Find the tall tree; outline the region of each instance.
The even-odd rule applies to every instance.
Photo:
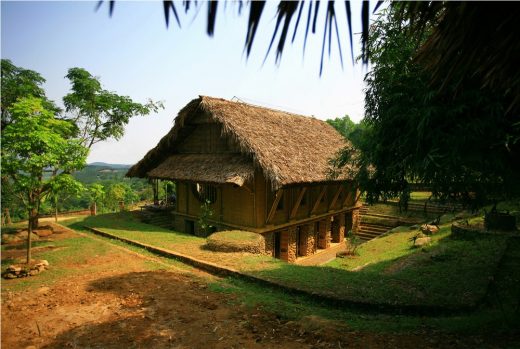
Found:
[[[2,129],[11,122],[10,108],[21,98],[33,96],[42,99],[44,105],[46,109],[58,112],[59,110],[54,103],[46,98],[42,85],[46,80],[37,72],[16,66],[9,59],[1,59],[1,81],[2,85],[1,102],[1,127]]]
[[[66,95],[63,100],[67,112],[74,114],[70,120],[74,122],[78,128],[77,132],[77,136],[81,141],[83,145],[90,149],[94,144],[111,138],[120,139],[124,133],[124,128],[128,123],[131,117],[139,115],[147,115],[163,107],[161,102],[154,102],[150,100],[147,104],[142,104],[135,102],[129,97],[120,95],[103,89],[101,84],[98,78],[93,76],[83,68],[70,68],[66,77],[70,80],[72,92]]]
[[[12,184],[29,213],[27,248],[27,264],[31,259],[31,233],[38,223],[38,211],[42,198],[49,193],[54,183],[58,181],[66,174],[81,168],[85,165],[88,149],[82,146],[78,140],[70,138],[74,130],[71,123],[56,118],[54,114],[44,107],[42,99],[31,97],[20,99],[10,107],[11,122],[2,132],[2,174],[9,177]]]
[[[507,143],[514,131],[514,119],[506,112],[504,96],[493,91],[467,81],[462,89],[457,83],[450,83],[441,91],[431,85],[429,73],[415,60],[417,50],[427,39],[434,27],[433,23],[420,32],[409,31],[410,22],[403,22],[397,7],[391,7],[373,23],[368,47],[372,53],[373,69],[367,74],[366,111],[365,121],[369,127],[369,136],[365,137],[366,142],[361,150],[362,156],[356,158],[346,152],[343,157],[344,162],[354,159],[361,170],[357,178],[363,187],[369,191],[369,198],[392,196],[408,192],[408,181],[419,180],[431,186],[435,194],[442,197],[482,198],[518,193],[520,189],[518,181],[520,172]],[[464,72],[453,72],[455,77],[464,75]]]

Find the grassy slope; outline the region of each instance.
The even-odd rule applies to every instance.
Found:
[[[276,281],[282,284],[353,301],[395,305],[422,305],[452,307],[475,305],[484,296],[489,282],[506,246],[506,239],[501,237],[483,237],[472,241],[451,239],[448,225],[442,226],[441,232],[434,237],[432,245],[422,249],[411,249],[409,239],[416,232],[410,231],[391,234],[364,244],[359,250],[359,256],[354,258],[338,259],[325,266],[311,267],[288,264],[270,257],[252,255],[244,253],[215,253],[204,249],[205,239],[162,229],[154,226],[135,221],[130,213],[95,216],[87,218],[82,224],[101,229],[112,234],[180,252],[202,259],[232,267],[257,276]]]
[[[496,335],[496,331],[516,328],[520,314],[511,312],[517,307],[520,287],[517,274],[519,265],[520,241],[516,241],[507,251],[513,258],[503,265],[500,274],[492,288],[496,293],[491,292],[490,299],[500,299],[499,305],[489,302],[493,305],[469,314],[457,316],[432,317],[424,316],[419,317],[368,313],[358,310],[321,305],[306,298],[287,294],[281,291],[267,288],[251,283],[231,278],[216,280],[208,280],[213,291],[236,294],[238,298],[233,301],[250,307],[261,308],[274,313],[284,319],[300,319],[305,316],[316,315],[333,320],[338,320],[346,324],[350,329],[373,332],[386,331],[422,331],[430,329],[457,332],[481,333],[486,332]],[[36,256],[36,258],[45,258],[51,261],[51,269],[37,278],[18,280],[18,284],[2,282],[2,291],[16,290],[36,287],[53,282],[69,275],[96,272],[96,268],[85,263],[84,268],[70,268],[71,261],[82,263],[86,262],[94,256],[117,256],[120,252],[111,247],[103,244],[100,240],[116,245],[121,245],[145,255],[150,254],[146,250],[132,247],[116,241],[102,238],[90,239],[92,235],[87,233],[87,237],[79,237],[60,241],[61,248]],[[367,249],[357,258],[343,266],[337,265],[333,268],[342,268],[351,269],[366,263],[370,253],[380,256],[380,262],[396,259],[389,251],[380,255],[377,249],[384,250],[379,240],[371,249]],[[160,257],[154,257],[164,263],[178,265],[179,263]],[[79,227],[78,220],[68,222],[68,225]],[[161,267],[150,262],[150,268]],[[460,282],[466,282],[463,278]]]

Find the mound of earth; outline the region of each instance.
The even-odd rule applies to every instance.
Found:
[[[206,247],[208,250],[222,252],[247,252],[257,254],[262,254],[265,250],[265,242],[264,238],[261,234],[245,231],[233,230],[231,231],[225,231],[214,233],[208,237]]]

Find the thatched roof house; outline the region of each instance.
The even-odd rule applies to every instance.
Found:
[[[176,221],[181,217],[178,229],[197,232],[194,221],[197,216],[201,198],[210,191],[206,186],[213,186],[212,203],[220,215],[214,222],[218,226],[237,228],[264,233],[276,232],[280,227],[289,228],[289,220],[298,223],[315,223],[317,219],[330,221],[333,214],[351,212],[356,209],[355,188],[348,184],[351,169],[337,173],[331,166],[330,162],[342,148],[351,145],[334,128],[321,120],[249,104],[204,96],[200,96],[189,103],[179,112],[173,127],[145,157],[129,169],[127,175],[133,177],[144,177],[173,180],[177,181],[177,198]]]
[[[317,119],[239,102],[203,96],[192,101],[180,111],[170,132],[140,161],[127,172],[130,177],[151,177],[167,179],[195,179],[206,182],[223,183],[242,183],[253,175],[254,167],[261,169],[266,178],[270,180],[274,190],[289,185],[329,181],[332,168],[329,162],[338,151],[349,144],[335,129],[325,122]],[[222,154],[218,158],[204,154],[178,155],[176,148],[190,132],[186,130],[188,121],[200,115],[205,115],[215,122],[221,124],[223,135],[231,138],[238,145],[241,155]],[[214,167],[215,162],[222,163],[224,167]],[[334,180],[345,180],[345,175]]]

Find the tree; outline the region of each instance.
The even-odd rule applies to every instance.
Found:
[[[84,69],[80,68],[70,68],[66,77],[70,80],[72,92],[66,95],[63,100],[67,112],[75,114],[71,119],[77,127],[77,136],[81,141],[84,146],[90,149],[94,143],[106,140],[110,138],[120,139],[124,133],[124,127],[129,121],[131,117],[138,115],[147,115],[152,112],[156,112],[163,107],[161,102],[156,102],[150,101],[145,104],[136,103],[129,97],[120,95],[103,89],[99,80]]]
[[[49,183],[50,188],[48,196],[52,202],[54,207],[55,221],[58,222],[58,205],[60,201],[63,201],[70,197],[74,196],[78,197],[85,189],[83,185],[79,182],[74,179],[70,174],[63,174],[56,177],[53,181]]]
[[[98,183],[93,183],[88,187],[88,191],[91,203],[92,203],[94,211],[95,212],[97,211],[97,207],[100,203],[104,201],[105,195],[105,188],[102,184]]]
[[[368,199],[407,194],[409,182],[417,180],[431,186],[433,193],[442,198],[457,197],[472,201],[520,192],[518,166],[507,143],[514,131],[514,119],[506,112],[504,96],[488,89],[481,88],[478,84],[466,83],[462,89],[455,83],[450,83],[441,91],[431,85],[429,73],[414,59],[418,49],[428,38],[434,27],[434,22],[419,33],[409,31],[409,22],[402,22],[398,7],[393,7],[386,11],[374,22],[369,40],[369,48],[372,53],[373,69],[366,75],[367,90],[365,100],[367,132],[361,145],[361,156],[356,158],[346,150],[342,158],[343,164],[353,160],[359,168],[358,181],[368,192]],[[455,72],[453,76],[461,78],[464,72]]]
[[[354,129],[356,124],[352,121],[348,115],[345,115],[345,116],[341,118],[329,119],[325,121],[332,126],[342,135],[347,138]]]
[[[347,114],[342,118],[329,119],[325,121],[332,126],[341,134],[347,139],[352,142],[355,148],[362,149],[362,143],[365,141],[364,138],[367,132],[367,127],[366,122],[362,121],[358,123],[353,122]]]
[[[9,59],[1,59],[1,80],[2,84],[1,105],[1,128],[6,127],[11,121],[10,108],[21,98],[33,96],[42,99],[42,103],[47,109],[58,113],[60,109],[56,107],[54,103],[46,98],[45,93],[41,85],[46,81],[39,73],[34,71],[15,66]]]
[[[125,198],[129,198],[128,191],[133,190],[129,186],[124,183],[112,183],[106,190],[105,195],[104,206],[108,208],[108,209],[112,211],[116,211],[120,206],[120,202],[125,202]]]
[[[44,107],[44,102],[41,98],[30,97],[20,99],[9,108],[11,122],[2,132],[2,173],[10,179],[11,184],[20,197],[29,214],[27,248],[27,264],[31,259],[31,231],[38,226],[38,211],[42,198],[49,193],[54,183],[61,180],[63,176],[85,165],[88,150],[81,145],[79,141],[71,138],[73,127],[69,122],[57,119],[53,113]]]

